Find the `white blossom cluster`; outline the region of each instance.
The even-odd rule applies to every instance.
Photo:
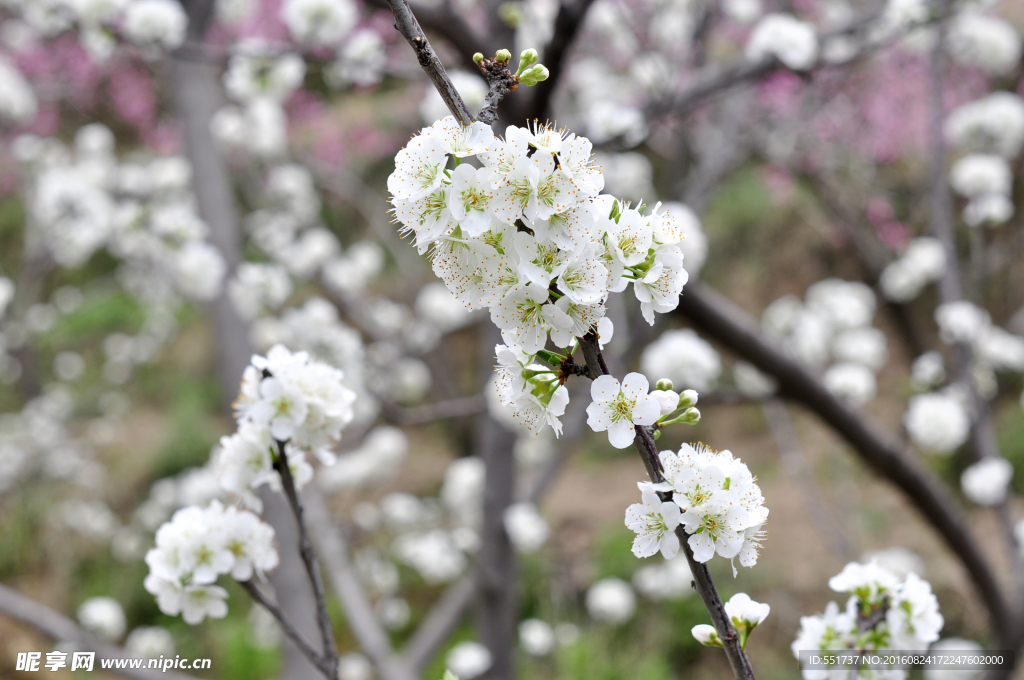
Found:
[[[644,374],[662,376],[676,384],[685,385],[697,391],[704,391],[712,387],[721,375],[722,365],[720,356],[711,344],[701,338],[691,329],[675,329],[665,331],[659,338],[646,346],[641,354],[640,365]]]
[[[880,288],[888,300],[899,303],[908,302],[917,297],[926,285],[939,279],[946,268],[946,254],[941,242],[931,237],[919,237],[910,241],[905,247],[900,257],[889,264],[883,271],[879,281]]]
[[[471,309],[489,307],[492,321],[501,329],[505,345],[497,348],[500,402],[513,407],[516,419],[535,432],[549,425],[558,433],[568,394],[551,370],[532,362],[549,339],[563,349],[593,330],[599,333],[602,344],[611,339],[612,327],[604,312],[608,294],[625,290],[631,281],[645,318],[653,324],[655,313],[673,310],[687,277],[679,244],[683,237],[672,214],[634,208],[600,192],[605,183],[600,169],[593,164],[590,140],[538,123],[527,129],[509,125],[504,139],[494,137],[488,127],[478,122],[465,127],[449,116],[420,131],[396,157],[396,171],[387,179],[395,215],[422,254],[429,251],[432,267],[455,297]],[[475,156],[481,168],[469,162]]]
[[[966,441],[970,431],[971,423],[970,415],[965,404],[954,392],[929,392],[911,397],[904,418],[904,424],[911,439],[923,452],[940,454],[950,454]]]
[[[156,533],[156,546],[145,555],[150,571],[144,582],[145,589],[155,596],[160,610],[167,615],[176,616],[180,614],[186,623],[196,625],[206,618],[223,618],[227,613],[227,591],[215,584],[219,576],[228,574],[236,580],[247,581],[277,567],[279,559],[274,543],[274,529],[251,512],[231,506],[226,507],[215,501],[206,508],[190,507],[181,509]]]
[[[776,58],[788,67],[797,70],[807,70],[813,66],[818,56],[818,39],[813,25],[784,14],[769,14],[762,17],[751,33],[746,46],[746,58],[750,61],[760,61],[770,56]]]
[[[637,534],[633,544],[633,553],[639,557],[650,557],[660,550],[667,560],[676,556],[680,546],[676,530],[682,524],[695,560],[706,563],[716,554],[731,560],[738,557],[741,566],[753,567],[757,561],[768,513],[760,490],[748,467],[728,451],[715,452],[702,445],[692,446],[685,443],[678,452],[664,451],[659,453],[666,481],[659,484],[641,481],[642,502],[629,507],[626,512],[626,525]],[[672,494],[670,500],[662,501],[659,492]]]
[[[831,278],[817,282],[807,289],[804,302],[791,295],[780,298],[767,307],[762,315],[761,325],[766,335],[795,357],[815,368],[824,369],[823,382],[829,390],[854,406],[863,406],[875,396],[877,388],[876,374],[888,359],[887,341],[883,332],[871,325],[877,303],[873,292],[866,284]]]
[[[967,10],[957,14],[950,22],[946,39],[946,48],[957,62],[971,66],[976,66],[992,76],[1002,76],[1014,70],[1020,60],[1022,48],[1020,35],[1014,26],[1001,18],[982,14],[976,11]]]
[[[950,114],[945,123],[945,136],[954,149],[968,153],[952,167],[950,180],[954,189],[968,200],[962,214],[965,223],[973,227],[981,225],[997,226],[1006,222],[1013,216],[1011,161],[1018,155],[1024,143],[1024,101],[1015,93],[999,91],[961,106]],[[1010,59],[1011,67],[1018,62],[1021,48],[1020,38],[1013,29],[997,18],[963,15],[951,25],[950,37],[951,49],[958,49],[976,61],[987,60],[992,68],[1003,68],[1002,58]],[[1012,32],[1012,46],[1000,45],[1006,31]],[[989,52],[1004,49],[1009,53],[996,58]]]
[[[55,0],[34,0],[30,2],[7,3],[6,7],[17,14],[19,28],[27,40],[56,37],[63,32],[76,28],[78,42],[90,57],[100,62],[108,60],[116,49],[119,39],[127,41],[143,49],[147,57],[179,47],[185,41],[188,19],[181,4],[172,0],[112,0],[90,1]]]
[[[78,130],[72,150],[55,139],[24,135],[14,140],[13,149],[33,181],[30,209],[32,230],[61,266],[74,269],[83,265],[95,252],[104,247],[123,262],[118,280],[139,298],[152,303],[171,301],[176,293],[202,302],[218,296],[226,267],[219,251],[205,240],[209,229],[196,213],[190,187],[191,167],[183,157],[156,157],[146,162],[119,162],[114,153],[114,134],[102,124],[91,124]]]
[[[794,655],[799,659],[801,650],[867,651],[888,650],[926,650],[930,644],[938,640],[944,621],[929,583],[912,572],[901,578],[874,561],[865,564],[851,562],[837,575],[828,580],[830,588],[836,592],[851,594],[843,611],[836,602],[830,602],[823,614],[802,617],[799,635],[790,647]],[[852,669],[844,666],[826,670],[803,669],[804,680],[828,680],[848,677]],[[861,674],[876,678],[899,680],[907,676],[904,669],[882,667],[861,670]],[[869,631],[860,630],[863,625],[872,625]]]

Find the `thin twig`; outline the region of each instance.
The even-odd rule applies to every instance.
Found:
[[[422,30],[411,8],[406,0],[387,0],[395,16],[394,27],[404,36],[414,50],[418,61],[451,112],[464,125],[469,125],[474,122],[474,117],[448,76],[443,66]]]
[[[298,496],[285,451],[285,443],[278,441],[278,454],[273,464],[281,477],[283,489],[291,507],[297,523],[300,535],[299,550],[311,584],[317,607],[317,621],[320,632],[325,662],[333,669],[337,667],[337,652],[334,639],[333,629],[327,607],[326,597],[315,551],[307,529],[303,514],[303,508]]]
[[[95,652],[100,659],[127,659],[132,657],[125,650],[100,642],[88,632],[63,615],[7,586],[0,585],[0,613],[28,625],[54,640],[78,643],[80,651]],[[198,680],[193,676],[176,671],[163,672],[159,670],[122,668],[111,667],[109,671],[134,680]]]
[[[387,633],[376,617],[371,604],[348,557],[347,548],[338,528],[332,526],[326,505],[321,495],[312,489],[307,492],[308,518],[309,525],[315,535],[335,594],[343,605],[348,623],[361,649],[374,664],[383,680],[411,680],[414,676],[396,658]]]
[[[241,587],[258,603],[274,616],[284,632],[296,645],[303,654],[319,669],[324,673],[329,680],[333,680],[336,673],[336,664],[332,667],[326,658],[316,651],[309,642],[308,643],[291,623],[276,602],[268,598],[251,580],[240,582]]]

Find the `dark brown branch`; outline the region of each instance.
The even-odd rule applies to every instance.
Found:
[[[303,515],[303,508],[298,495],[287,459],[285,442],[278,442],[278,454],[274,462],[274,467],[280,475],[283,489],[291,507],[299,529],[299,549],[313,592],[317,608],[317,621],[321,636],[324,661],[332,670],[337,668],[337,652],[334,639],[333,628],[327,608],[327,602],[322,579],[317,562],[315,550],[311,541]]]
[[[70,619],[9,587],[0,584],[0,613],[28,625],[54,640],[78,643],[80,651],[95,652],[100,659],[123,659],[131,657],[124,650],[101,642]],[[159,670],[120,668],[110,668],[111,672],[135,680],[197,680],[192,676],[176,671],[163,672]]]
[[[965,519],[955,500],[936,479],[903,453],[901,445],[878,432],[832,394],[806,368],[763,339],[755,324],[729,301],[698,283],[691,281],[681,297],[677,313],[687,317],[696,327],[777,380],[781,396],[802,403],[847,440],[870,467],[901,489],[922,514],[937,530],[968,571],[989,613],[1000,640],[1008,649],[1013,638],[1010,632],[1015,626],[1015,615],[998,585],[994,571],[968,530]]]
[[[427,74],[436,89],[455,118],[465,125],[469,125],[474,122],[474,117],[448,76],[437,55],[430,44],[406,0],[387,0],[395,16],[394,26],[406,39],[414,50],[420,65]]]
[[[306,641],[288,619],[276,602],[270,599],[251,581],[240,582],[240,586],[258,603],[274,616],[284,632],[295,644],[302,653],[330,680],[334,680],[336,673],[336,663],[331,666],[329,661],[315,650],[310,643]]]
[[[737,680],[754,680],[754,675],[749,659],[740,643],[737,633],[724,609],[724,605],[709,572],[707,565],[696,561],[688,544],[689,536],[680,525],[676,530],[694,578],[693,584],[700,596],[711,618],[733,672]],[[664,482],[661,464],[656,445],[648,428],[636,424],[634,444],[653,483]],[[607,370],[600,352],[596,335],[592,332],[579,340],[591,374],[595,376],[607,374]]]

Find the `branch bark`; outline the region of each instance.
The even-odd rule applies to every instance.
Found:
[[[693,576],[693,586],[700,596],[711,618],[735,677],[739,680],[754,680],[754,674],[749,658],[740,643],[738,635],[724,609],[723,603],[706,564],[696,561],[688,544],[689,536],[680,525],[676,531]],[[636,425],[634,444],[653,483],[662,483],[664,478],[656,445],[650,431],[644,426]],[[591,333],[579,340],[592,377],[608,374],[598,346],[596,335]]]
[[[240,582],[241,587],[258,603],[269,611],[279,623],[283,631],[296,645],[309,660],[318,667],[328,680],[334,680],[336,673],[336,666],[328,666],[328,660],[314,649],[295,628],[276,602],[272,600],[267,596],[251,581]]]
[[[387,0],[395,16],[394,27],[406,38],[413,50],[421,67],[426,73],[453,115],[464,125],[469,125],[474,122],[474,117],[448,76],[436,53],[424,33],[406,0]]]

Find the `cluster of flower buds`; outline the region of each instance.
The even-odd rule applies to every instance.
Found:
[[[514,83],[510,85],[510,89],[515,89],[517,85],[532,86],[549,78],[549,72],[546,67],[538,63],[538,52],[533,48],[524,50],[521,54],[518,68],[514,74],[509,73]],[[506,49],[497,50],[494,58],[487,58],[481,53],[474,54],[473,59],[484,75],[490,80],[495,69],[502,71],[508,71],[508,65],[512,57],[510,51]]]

